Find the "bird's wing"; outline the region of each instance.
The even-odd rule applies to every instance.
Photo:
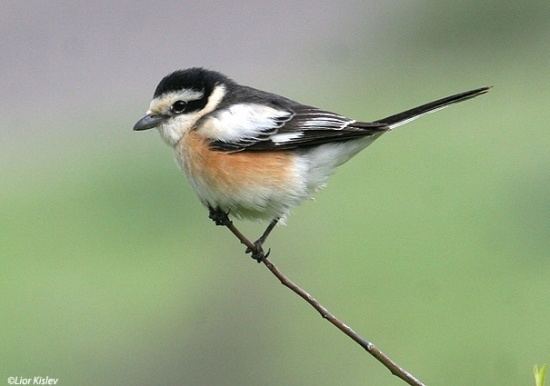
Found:
[[[389,127],[383,123],[371,123],[357,122],[341,115],[326,111],[313,107],[301,105],[294,106],[290,109],[281,109],[260,104],[236,104],[220,111],[207,118],[202,124],[198,130],[211,140],[211,147],[216,150],[227,151],[255,151],[286,150],[319,145],[325,143],[343,141],[367,136],[386,131]]]

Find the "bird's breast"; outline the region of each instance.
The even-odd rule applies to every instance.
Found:
[[[182,139],[179,151],[184,162],[184,167],[189,176],[203,181],[213,188],[230,192],[234,192],[251,187],[259,188],[267,186],[275,188],[290,182],[293,176],[294,155],[289,152],[239,152],[231,153],[213,150],[209,146],[208,141],[193,131]]]
[[[190,181],[199,196],[206,204],[235,209],[234,207],[245,207],[259,211],[289,206],[290,202],[284,202],[295,198],[304,193],[296,191],[303,186],[296,168],[297,162],[296,155],[289,151],[255,152],[239,152],[231,153],[213,150],[209,146],[208,140],[199,135],[194,130],[185,135],[176,147],[177,158]]]

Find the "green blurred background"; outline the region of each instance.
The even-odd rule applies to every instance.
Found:
[[[171,152],[154,132],[132,133],[131,126],[144,112],[158,80],[173,69],[201,65],[224,72],[241,82],[363,120],[374,119],[450,94],[485,85],[495,86],[489,94],[429,116],[388,134],[337,171],[326,190],[293,212],[286,227],[279,227],[269,241],[273,261],[335,313],[429,385],[529,385],[532,364],[550,361],[550,5],[549,1],[384,1],[298,3],[286,0],[275,3],[244,1],[238,3],[158,1],[154,2],[3,2],[0,20],[2,110],[0,165],[0,385],[10,376],[51,376],[64,385],[401,385],[394,376],[285,288],[262,266],[253,263],[227,231],[214,226],[175,165]],[[250,236],[259,234],[264,224],[239,224]]]

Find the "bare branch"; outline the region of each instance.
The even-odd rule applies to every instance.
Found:
[[[362,347],[381,363],[393,374],[412,386],[425,386],[422,382],[409,372],[401,367],[372,343],[361,336],[345,323],[333,314],[316,299],[306,291],[292,281],[284,274],[265,256],[261,261],[280,281],[284,285],[303,299],[319,312],[321,316],[332,324]],[[247,246],[248,250],[254,251],[256,246],[237,229],[233,223],[229,220],[223,224],[238,238],[241,243]]]

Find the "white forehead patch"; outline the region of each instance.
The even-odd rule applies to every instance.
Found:
[[[162,113],[168,110],[173,103],[178,100],[182,100],[186,102],[197,100],[201,99],[204,95],[204,91],[199,91],[191,89],[185,89],[183,90],[167,93],[155,98],[151,101],[148,113]]]

